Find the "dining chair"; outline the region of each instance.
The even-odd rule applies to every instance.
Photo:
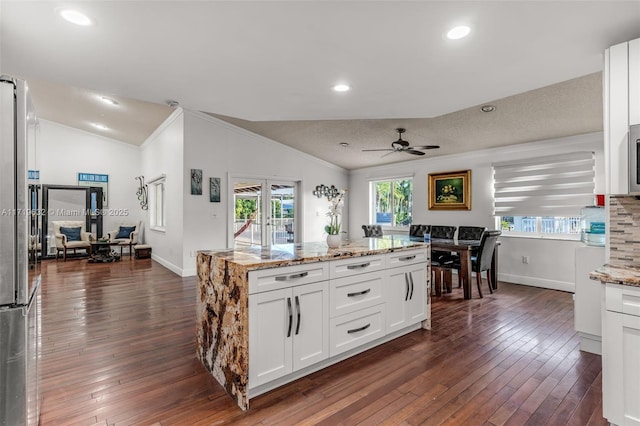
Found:
[[[431,228],[431,237],[435,239],[453,239],[457,228],[456,226],[448,226],[432,225]]]
[[[476,281],[479,294],[481,299],[483,296],[481,288],[482,282],[482,272],[487,272],[487,279],[490,292],[493,293],[494,283],[491,282],[491,275],[490,271],[493,257],[498,238],[501,234],[501,231],[497,230],[488,230],[483,232],[477,254],[471,257],[471,271],[476,273]],[[458,261],[444,266],[453,269],[457,269],[460,273],[461,266],[459,260]]]
[[[367,237],[379,237],[383,236],[383,231],[381,225],[362,225],[362,228],[364,232],[364,236]]]
[[[484,231],[488,230],[486,227],[474,226],[458,226],[458,240],[480,240]]]
[[[411,224],[413,225],[410,225],[409,233],[410,237],[423,237],[425,233],[429,235],[431,226],[429,225],[415,224]]]

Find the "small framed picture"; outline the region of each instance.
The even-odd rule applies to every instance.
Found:
[[[211,177],[209,180],[210,186],[210,202],[220,202],[220,197],[221,193],[220,188],[220,178],[215,177]]]
[[[428,174],[428,210],[471,210],[471,170],[439,173]]]
[[[200,169],[191,169],[191,194],[194,195],[202,195],[202,170]]]

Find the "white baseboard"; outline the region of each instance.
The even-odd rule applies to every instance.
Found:
[[[183,269],[178,267],[177,266],[153,253],[152,254],[152,259],[181,277],[185,277]]]
[[[501,281],[517,284],[521,284],[549,289],[557,290],[574,293],[575,289],[575,282],[568,282],[531,277],[508,274],[498,274],[498,280]]]

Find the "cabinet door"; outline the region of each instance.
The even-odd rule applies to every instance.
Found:
[[[293,371],[306,367],[328,358],[329,354],[329,320],[328,316],[329,308],[329,285],[328,281],[299,286],[293,288],[294,328],[292,332],[293,340]]]
[[[603,414],[609,422],[620,425],[640,425],[640,363],[638,363],[638,355],[640,351],[640,317],[616,312],[605,311],[605,328],[603,335],[604,340],[603,351]]]
[[[288,374],[292,372],[292,339],[294,322],[292,292],[291,288],[271,291],[256,294],[249,297],[249,387],[252,388]]]
[[[407,311],[410,292],[410,280],[408,272],[410,268],[393,268],[388,271],[387,279],[384,285],[384,290],[386,305],[386,333],[390,333],[405,328],[408,324],[408,315]]]
[[[410,291],[408,300],[406,301],[407,305],[406,312],[408,325],[425,320],[427,317],[427,295],[428,291],[427,272],[427,268],[426,264],[411,266],[408,271],[407,271],[410,283]]]

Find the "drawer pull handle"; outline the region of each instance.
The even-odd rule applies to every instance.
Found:
[[[411,288],[410,294],[409,296],[409,300],[412,300],[414,289],[414,284],[412,272],[409,273],[409,277]]]
[[[287,301],[287,305],[289,321],[288,327],[287,338],[291,336],[292,322],[293,322],[292,307],[291,300],[288,296]]]
[[[370,292],[371,290],[369,289],[364,290],[359,292],[355,292],[349,293],[346,295],[349,297],[353,297],[366,294]]]
[[[301,278],[308,276],[309,273],[307,272],[301,272],[303,273],[289,275],[287,276],[276,276],[275,279],[277,281],[286,281]]]
[[[351,270],[356,269],[366,268],[366,267],[370,266],[370,262],[365,262],[367,263],[364,263],[356,265],[349,265],[348,264],[347,269]]]
[[[295,335],[298,335],[299,333],[301,318],[301,311],[299,299],[299,296],[296,295],[295,297],[295,301],[297,313],[297,323],[296,328]]]
[[[348,330],[347,333],[350,334],[365,330],[365,329],[369,328],[371,324],[370,323],[366,325],[365,326],[354,329]]]
[[[399,258],[400,261],[407,261],[412,260],[416,258],[416,255],[411,255],[413,256],[408,256]]]

